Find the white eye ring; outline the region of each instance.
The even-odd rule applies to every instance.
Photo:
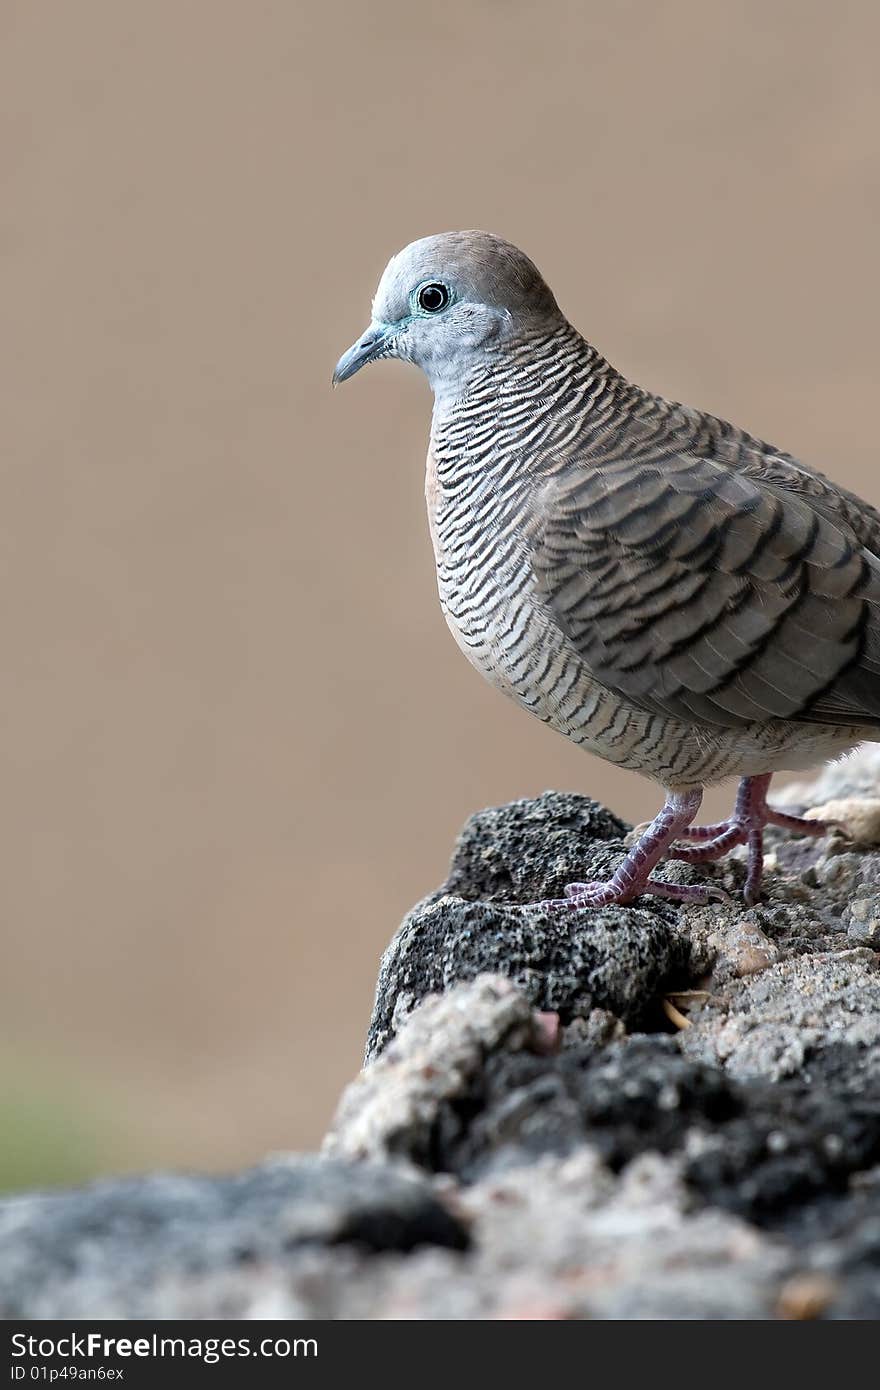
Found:
[[[416,293],[416,303],[423,312],[432,314],[440,312],[449,304],[451,296],[447,287],[439,282],[430,282],[421,286]]]

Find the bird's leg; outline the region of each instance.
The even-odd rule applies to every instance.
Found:
[[[764,861],[763,842],[763,825],[756,825],[747,832],[747,873],[743,893],[744,900],[747,906],[751,906],[758,902],[760,895]]]
[[[691,863],[708,862],[716,860],[744,841],[745,833],[739,825],[731,822],[709,828],[717,831],[714,837],[703,843],[685,846],[672,846],[669,852],[671,857],[684,860]]]
[[[830,828],[829,823],[790,815],[776,811],[766,805],[766,796],[772,774],[741,778],[733,814],[729,820],[709,826],[688,826],[678,833],[681,838],[699,842],[685,846],[674,846],[669,850],[670,857],[689,862],[706,862],[720,857],[739,843],[748,846],[747,873],[744,896],[747,905],[753,905],[759,899],[763,865],[763,830],[768,823],[803,834],[822,836]]]
[[[838,822],[804,818],[785,813],[765,806],[766,822],[775,826],[791,830],[799,834],[819,837],[827,833]]]
[[[715,841],[724,837],[726,843],[715,852],[699,855],[700,860],[718,857],[736,843],[740,843],[746,838],[744,830],[745,823],[751,816],[759,803],[763,806],[770,775],[764,775],[760,777],[742,778],[739,784],[733,815],[727,820],[704,826],[687,826],[680,834],[680,838],[689,841]],[[731,840],[727,837],[735,833],[739,838]],[[715,845],[706,845],[707,852]]]
[[[547,902],[543,906],[600,907],[613,903],[626,903],[643,894],[650,894],[686,902],[705,903],[713,896],[724,897],[720,890],[707,886],[674,884],[650,878],[650,873],[675,839],[688,826],[698,811],[702,798],[702,790],[698,788],[683,792],[669,792],[662,810],[648,826],[609,880],[566,885],[564,898]]]
[[[690,826],[679,832],[679,838],[690,841],[711,841],[726,833],[730,828],[732,821],[728,820],[704,825]]]

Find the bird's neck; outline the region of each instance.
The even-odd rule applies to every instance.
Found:
[[[625,391],[635,389],[565,320],[548,327],[516,336],[488,349],[466,374],[436,389],[431,435],[432,447],[438,459],[467,456],[473,464],[480,455],[487,464],[492,459],[501,462],[515,452],[529,458],[531,471],[540,467],[540,459],[564,441],[584,432],[601,431]]]

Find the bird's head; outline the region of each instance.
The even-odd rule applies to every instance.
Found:
[[[373,302],[370,326],[340,360],[333,375],[333,385],[346,380],[368,363],[388,356],[413,362],[424,371],[435,393],[455,391],[484,351],[504,339],[563,320],[555,299],[532,262],[520,250],[496,236],[478,230],[439,234],[413,242],[392,258],[381,277]]]

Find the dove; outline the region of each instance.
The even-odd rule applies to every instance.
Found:
[[[568,321],[530,258],[492,233],[464,230],[415,240],[391,259],[378,284],[369,327],[337,363],[333,384],[347,380],[369,363],[393,356],[422,368],[434,392],[425,491],[441,607],[457,644],[481,675],[575,745],[659,783],[665,802],[608,880],[572,883],[558,904],[577,908],[629,902],[644,894],[700,904],[721,893],[710,885],[674,883],[653,872],[664,857],[699,863],[717,859],[739,844],[746,846],[745,902],[760,898],[766,825],[821,836],[828,824],[782,813],[766,803],[773,773],[803,768],[841,755],[863,740],[880,740],[880,515],[871,505],[793,457],[720,418],[658,396],[628,380]],[[732,777],[741,779],[731,817],[713,825],[695,825],[704,788]]]

